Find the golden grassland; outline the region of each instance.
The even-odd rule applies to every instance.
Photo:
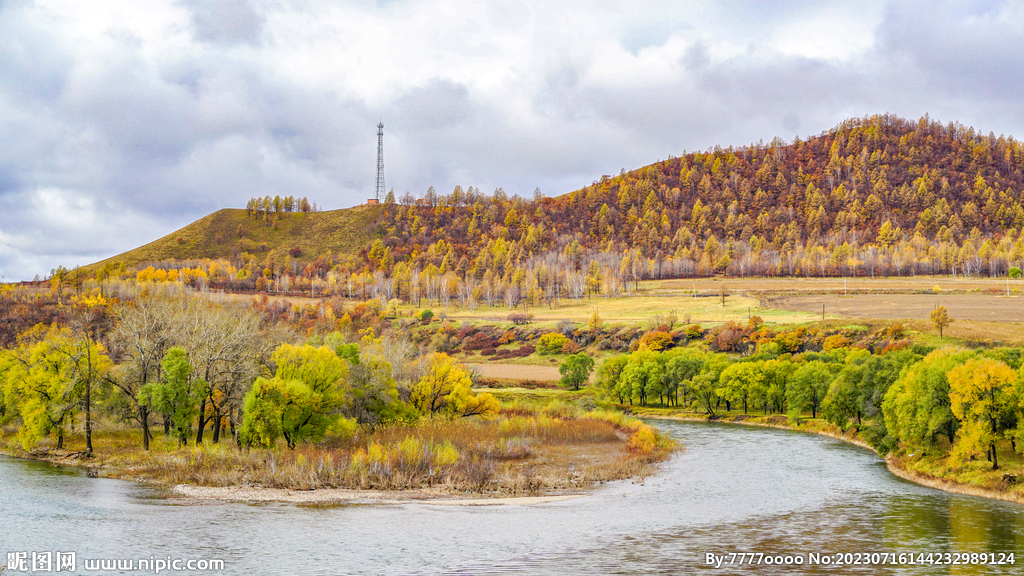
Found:
[[[347,437],[330,436],[323,442],[290,450],[285,448],[238,450],[231,442],[179,448],[174,440],[157,434],[150,451],[141,451],[141,431],[109,428],[94,435],[95,454],[86,458],[83,438],[76,434],[65,440],[65,449],[56,451],[49,440],[28,453],[19,450],[10,430],[5,431],[6,451],[11,454],[88,467],[98,475],[170,485],[259,487],[298,490],[341,488],[353,490],[397,491],[430,489],[433,496],[472,493],[488,496],[512,496],[559,493],[583,489],[600,482],[648,476],[676,449],[675,443],[654,429],[619,412],[584,410],[559,398],[542,406],[519,402],[507,405],[497,419],[425,420],[414,426],[389,426]]]
[[[695,289],[700,292],[717,294],[721,286],[725,285],[728,291],[756,294],[808,294],[823,293],[834,294],[907,293],[933,292],[937,286],[940,293],[992,292],[1005,292],[1007,285],[1006,277],[993,278],[976,276],[968,278],[945,275],[918,275],[912,276],[878,277],[862,276],[840,277],[730,277],[719,276],[710,278],[651,280],[641,283],[653,292],[686,293]],[[1009,280],[1009,287],[1012,293],[1013,289],[1024,290],[1024,280]]]
[[[354,254],[372,237],[372,224],[380,210],[379,206],[357,206],[352,208],[308,213],[297,212],[280,214],[275,228],[272,215],[270,224],[247,215],[245,209],[222,209],[152,242],[105,260],[83,267],[83,271],[92,272],[108,263],[116,264],[123,263],[129,267],[149,262],[173,259],[182,260],[228,258],[236,251],[255,253],[261,260],[269,256],[270,260],[279,263],[291,260],[288,251],[296,246],[302,249],[302,261],[315,260],[320,254],[333,253]]]
[[[789,324],[811,321],[821,316],[808,312],[797,312],[764,307],[758,298],[735,294],[727,295],[725,307],[718,296],[707,293],[697,298],[685,293],[662,294],[642,290],[627,297],[607,298],[595,296],[578,300],[562,299],[561,304],[551,307],[545,306],[528,308],[529,313],[533,315],[533,328],[553,328],[560,321],[568,320],[586,326],[595,308],[605,324],[641,324],[672,311],[676,313],[678,322],[716,324],[728,321],[746,322],[750,315],[760,316],[766,321]],[[446,312],[443,307],[421,305],[420,309],[430,308],[437,314],[443,313],[452,320],[481,321],[488,323],[506,322],[511,311],[507,307],[497,306],[493,307],[481,306],[474,311],[461,310],[451,304]],[[406,314],[413,309],[407,305],[399,309]],[[521,308],[514,312],[523,312]]]

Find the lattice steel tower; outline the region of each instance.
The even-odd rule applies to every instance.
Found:
[[[383,202],[386,197],[384,171],[383,148],[383,130],[384,126],[382,122],[377,125],[378,131],[378,143],[377,166],[375,197],[378,203]]]

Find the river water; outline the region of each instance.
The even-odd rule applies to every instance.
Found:
[[[31,569],[31,553],[75,551],[77,574],[155,573],[151,568],[138,571],[86,570],[85,560],[144,559],[223,560],[224,570],[160,571],[169,574],[683,574],[703,571],[727,574],[1024,574],[1024,506],[946,493],[914,485],[890,474],[874,453],[832,439],[779,430],[716,424],[660,421],[655,424],[684,443],[686,450],[644,481],[607,484],[581,498],[537,505],[451,506],[423,503],[306,508],[285,504],[208,503],[165,498],[158,490],[129,482],[86,478],[80,470],[12,459],[0,458],[0,554],[25,552]],[[1013,565],[828,565],[811,563],[811,554],[829,555],[828,559],[857,560],[855,553],[932,554],[932,561],[957,560],[956,553],[1015,554]],[[761,553],[794,563],[786,566],[741,564],[740,557],[728,557],[719,569],[707,564],[708,554]]]

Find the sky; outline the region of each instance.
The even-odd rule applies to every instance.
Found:
[[[547,196],[562,195],[622,169],[634,169],[684,152],[821,134],[848,118],[883,113],[961,122],[980,131],[1024,138],[1024,2],[706,0],[702,2],[589,0],[390,1],[186,0],[0,0],[0,278],[9,282],[47,276],[54,267],[88,264],[152,241],[222,207],[242,208],[251,196],[304,195],[326,210],[361,204],[374,193],[378,122],[383,121],[386,187],[421,197],[430,185],[447,194],[457,185],[530,197],[537,187]]]

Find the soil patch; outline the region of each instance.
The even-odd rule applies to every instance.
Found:
[[[821,312],[823,305],[826,315],[836,315],[854,318],[883,319],[928,319],[931,312],[939,305],[945,306],[953,318],[965,320],[999,322],[1024,322],[1024,298],[999,296],[988,294],[857,294],[844,297],[830,294],[786,296],[768,299],[769,307],[794,311]]]
[[[550,366],[517,365],[497,364],[466,364],[467,367],[477,370],[483,376],[487,378],[496,378],[520,380],[549,381],[559,381],[560,375],[556,367]]]

